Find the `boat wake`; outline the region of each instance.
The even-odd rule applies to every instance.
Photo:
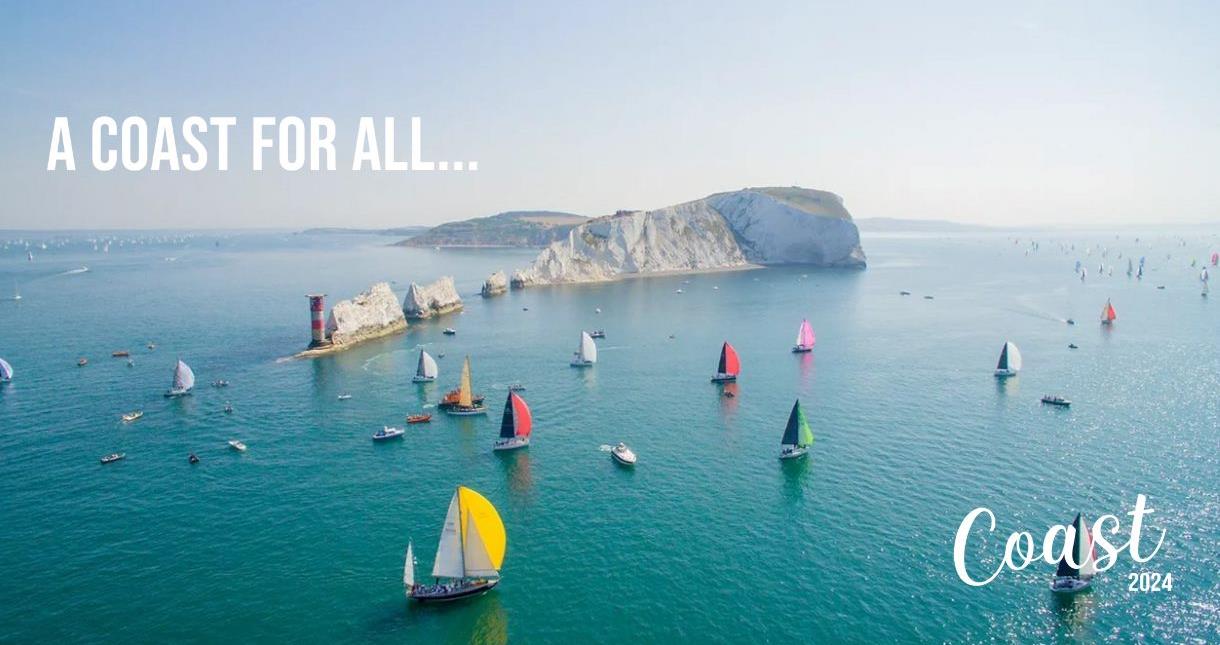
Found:
[[[61,273],[58,275],[69,275],[85,273],[91,270],[87,267],[78,267],[80,268],[72,269],[68,270]]]
[[[609,452],[613,450],[613,446],[607,444],[603,444],[599,446],[599,451],[604,452]]]

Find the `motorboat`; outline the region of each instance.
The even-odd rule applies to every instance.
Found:
[[[1044,404],[1059,406],[1064,407],[1068,407],[1071,405],[1071,401],[1059,395],[1045,395],[1041,398],[1041,402]]]
[[[88,363],[88,359],[83,357],[78,359],[77,364],[78,367],[83,367],[87,365]]]
[[[522,448],[529,446],[532,429],[532,413],[524,400],[514,392],[509,392],[506,400],[499,437],[492,446],[494,451],[504,451]]]
[[[103,464],[113,463],[114,462],[125,459],[126,456],[125,453],[112,453],[101,458],[100,461]]]
[[[1074,343],[1070,343],[1068,346],[1069,349],[1078,349],[1078,345],[1077,345]]]
[[[595,339],[604,339],[606,336],[604,330],[595,330],[590,332],[590,336]]]
[[[246,444],[239,440],[230,440],[226,443],[235,450],[241,452],[246,452],[247,448]]]
[[[124,423],[130,423],[135,421],[143,417],[144,413],[138,410],[125,414],[123,414],[121,418]]]
[[[445,335],[453,336],[457,333],[456,329],[449,327],[450,328],[445,328],[442,333]]]
[[[417,414],[415,415],[410,415],[406,417],[406,422],[409,424],[414,424],[429,423],[432,418],[432,414]]]
[[[191,464],[195,464],[199,463],[199,459],[194,453],[190,453],[188,457],[188,463]]]
[[[372,437],[373,441],[383,441],[401,437],[403,436],[405,431],[403,429],[394,427],[384,426],[382,430],[377,431]]]
[[[900,295],[904,296],[908,296],[912,295],[911,292],[903,290],[901,292],[900,290]]]
[[[1075,325],[1075,323],[1074,319],[1069,318],[1064,322],[1069,325]]]
[[[337,400],[344,401],[349,400],[352,398],[352,394],[344,393],[337,396]]]
[[[226,402],[226,404],[224,408],[224,412],[227,414],[232,414],[233,412],[233,407],[230,402]]]
[[[610,450],[611,456],[617,463],[626,466],[635,466],[637,459],[636,454],[625,444],[620,442]]]
[[[115,358],[124,358],[130,356],[130,352],[126,350],[117,350],[112,352],[111,356]]]
[[[219,388],[229,387],[230,383],[226,380],[218,380],[211,383],[212,387]]]

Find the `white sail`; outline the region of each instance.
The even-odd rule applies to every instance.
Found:
[[[173,389],[176,391],[188,391],[194,388],[195,380],[195,375],[189,366],[180,359],[176,365],[173,383]]]
[[[496,577],[498,573],[491,561],[485,545],[477,528],[473,514],[469,514],[467,519],[464,546],[464,568],[466,577]]]
[[[431,355],[421,349],[420,359],[417,368],[417,377],[431,379],[437,378],[439,371],[438,365]]]
[[[13,370],[10,364],[0,357],[0,381],[7,381],[12,379],[13,375]]]
[[[586,332],[582,330],[581,335],[580,347],[577,353],[581,361],[592,363],[596,363],[597,359],[597,349],[594,339]]]
[[[455,491],[446,517],[436,555],[432,573],[433,577],[442,577],[459,578],[463,577],[464,572],[462,542],[459,528],[460,514],[458,495]]]
[[[1016,345],[1008,341],[1008,368],[1013,371],[1019,371],[1022,367],[1022,357]]]
[[[403,583],[406,590],[409,591],[415,584],[415,574],[414,570],[415,562],[413,551],[413,544],[409,542],[406,552],[404,564]]]

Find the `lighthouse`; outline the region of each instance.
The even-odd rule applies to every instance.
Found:
[[[327,294],[307,294],[310,304],[311,330],[311,341],[308,347],[311,349],[331,345],[325,336],[324,315],[325,308],[324,305],[324,299]]]

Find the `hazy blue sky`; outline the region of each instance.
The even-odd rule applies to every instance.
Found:
[[[0,2],[0,228],[82,227],[381,226],[434,223],[513,209],[545,208],[597,215],[623,208],[652,208],[744,186],[796,184],[839,192],[854,215],[950,219],[995,224],[1220,221],[1220,3],[739,3],[522,3],[296,3],[248,8],[240,4]],[[97,172],[89,164],[89,124],[99,116],[237,116],[230,172]],[[338,171],[284,173],[269,154],[270,171],[250,172],[248,119],[255,116],[328,115],[338,123]],[[423,117],[426,156],[479,161],[478,173],[357,173],[350,170],[357,116]],[[77,161],[75,173],[45,171],[54,116],[71,116]]]

